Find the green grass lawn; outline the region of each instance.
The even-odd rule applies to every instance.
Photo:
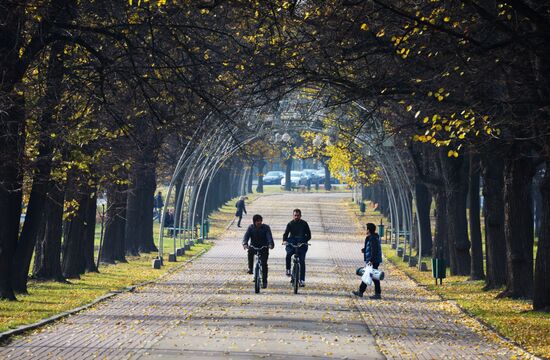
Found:
[[[100,264],[99,273],[89,273],[82,275],[80,279],[71,279],[69,283],[29,281],[28,286],[29,295],[17,295],[18,301],[0,301],[0,331],[6,331],[22,325],[29,324],[54,315],[86,304],[101,296],[114,290],[119,290],[160,277],[200,252],[208,249],[213,245],[209,242],[196,245],[182,257],[178,257],[178,262],[167,262],[167,254],[173,251],[173,242],[171,238],[165,238],[163,246],[165,257],[165,265],[159,270],[152,269],[152,260],[158,255],[157,253],[143,254],[137,257],[127,257],[128,262],[114,265]],[[224,232],[227,225],[234,217],[234,200],[230,201],[218,211],[211,215],[211,225],[209,238],[214,239]],[[159,239],[159,222],[154,222],[154,239],[157,246]],[[98,252],[101,224],[96,225],[96,257]],[[258,195],[250,195],[250,199]]]
[[[155,279],[172,269],[183,261],[210,247],[210,244],[201,244],[192,248],[192,250],[186,253],[185,258],[179,258],[177,263],[165,262],[165,266],[160,270],[152,269],[152,260],[158,254],[143,254],[138,257],[127,257],[128,262],[114,265],[100,265],[100,273],[89,273],[82,275],[80,279],[71,279],[69,283],[29,281],[28,287],[29,295],[17,295],[18,301],[0,301],[0,331],[5,331],[25,324],[29,324],[65,311],[84,305],[113,290],[118,290],[150,280]]]
[[[384,256],[416,281],[446,299],[454,301],[467,312],[496,330],[501,334],[515,342],[535,355],[550,359],[550,313],[532,311],[532,302],[523,300],[503,299],[495,298],[504,289],[497,289],[489,291],[483,291],[484,281],[468,281],[467,276],[450,276],[447,268],[447,278],[443,280],[443,286],[436,286],[431,270],[431,258],[425,258],[421,260],[427,264],[429,272],[421,272],[415,267],[411,268],[396,255],[396,251],[392,249],[389,244],[383,244],[383,250]],[[364,215],[359,212],[357,205],[348,202],[348,208],[354,219],[364,227],[366,222],[372,222],[378,224],[382,216],[377,212],[373,211],[371,206],[367,206],[367,211]]]

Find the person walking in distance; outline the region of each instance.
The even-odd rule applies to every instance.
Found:
[[[260,254],[262,266],[262,288],[267,288],[268,272],[268,265],[269,249],[274,249],[274,243],[271,230],[269,226],[262,223],[263,219],[261,215],[257,214],[253,216],[253,224],[249,225],[244,235],[242,243],[244,249],[248,251],[248,274],[253,274],[255,249],[249,248],[249,241],[252,246],[259,248],[266,246],[270,248],[264,248],[260,250]]]
[[[300,279],[299,286],[304,287],[305,285],[305,259],[308,248],[307,244],[311,237],[311,232],[308,223],[301,219],[301,209],[293,209],[293,220],[287,224],[283,237],[283,245],[286,245],[286,275],[291,276],[290,270],[291,266],[291,258],[296,250],[300,261]],[[304,243],[301,247],[295,248],[288,243],[297,245]]]
[[[160,191],[159,190],[157,194],[154,198],[154,212],[155,214],[154,219],[158,219],[158,220],[160,224],[161,219],[162,209],[164,206],[163,198],[162,196],[162,192]]]
[[[366,223],[367,235],[365,239],[364,246],[361,250],[364,255],[364,260],[367,265],[371,265],[374,269],[378,269],[378,267],[382,262],[381,240],[379,236],[376,232],[376,225],[372,223]],[[369,297],[371,299],[381,299],[381,291],[380,280],[372,279],[375,287],[375,294]],[[364,292],[366,291],[367,285],[362,281],[358,291],[353,291],[354,296],[363,297]]]
[[[237,209],[235,215],[237,218],[238,216],[238,221],[237,226],[240,227],[241,227],[241,222],[243,215],[243,211],[245,215],[247,213],[245,205],[245,197],[243,196],[242,195],[235,205]]]

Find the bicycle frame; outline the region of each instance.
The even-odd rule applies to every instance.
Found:
[[[292,258],[291,282],[294,291],[294,295],[298,293],[299,281],[300,273],[301,269],[300,260],[297,249],[304,245],[311,245],[308,243],[300,243],[297,245],[290,243],[286,243],[291,246],[295,249],[294,255],[293,253]]]
[[[259,293],[262,279],[262,262],[260,254],[260,251],[265,248],[269,248],[267,247],[269,246],[255,247],[252,245],[247,246],[255,251],[254,259],[255,261],[254,270],[254,287],[255,293]]]

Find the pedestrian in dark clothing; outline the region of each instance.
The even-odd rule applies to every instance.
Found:
[[[300,262],[300,280],[299,284],[301,287],[305,286],[305,259],[308,248],[307,242],[311,239],[311,232],[308,223],[301,219],[301,210],[296,208],[293,212],[293,220],[287,224],[283,237],[283,245],[286,245],[286,275],[291,276],[290,272],[292,255],[297,251]],[[287,243],[289,243],[296,245],[304,243],[301,247],[295,248]]]
[[[367,231],[367,235],[365,239],[364,248],[360,250],[364,253],[364,260],[367,265],[371,265],[373,269],[378,269],[378,267],[382,262],[381,240],[379,236],[376,232],[376,225],[372,223],[366,223]],[[375,287],[375,294],[369,297],[371,299],[381,299],[381,291],[380,280],[372,279]],[[353,291],[353,294],[362,298],[365,291],[366,291],[367,285],[362,281],[358,291]]]
[[[236,217],[238,217],[238,221],[237,226],[240,227],[241,227],[241,222],[243,215],[243,211],[245,215],[247,212],[245,206],[245,197],[243,196],[241,196],[239,200],[237,202],[235,206],[236,206],[237,210],[235,214]]]
[[[154,218],[158,218],[159,224],[161,220],[162,207],[163,209],[164,205],[164,204],[161,191],[160,190],[154,198],[154,211],[155,215]]]
[[[168,209],[170,210],[167,210],[164,216],[164,222],[163,226],[168,229],[170,235],[173,235],[174,220],[174,216],[172,212],[172,210]]]
[[[244,249],[248,250],[248,274],[253,274],[254,257],[256,250],[249,248],[249,244],[257,248],[268,246],[269,248],[260,249],[260,255],[262,263],[262,288],[267,288],[268,272],[268,265],[269,249],[274,249],[274,243],[270,227],[266,224],[262,224],[263,220],[262,216],[258,214],[253,216],[253,224],[249,225],[245,234],[244,235],[242,243]]]

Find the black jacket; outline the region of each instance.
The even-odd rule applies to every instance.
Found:
[[[235,214],[235,216],[242,216],[243,212],[246,214],[247,212],[245,207],[245,203],[244,200],[238,200],[235,206],[236,206],[237,210]]]
[[[286,227],[285,231],[283,235],[283,241],[287,241],[291,238],[298,242],[303,243],[308,242],[311,238],[311,232],[308,223],[301,219],[299,220],[293,220],[288,223]]]
[[[380,240],[379,236],[376,232],[375,234],[368,235],[365,239],[365,247],[361,250],[364,254],[364,262],[371,262],[374,266],[379,265],[382,261],[382,256]]]
[[[255,247],[269,246],[270,248],[274,248],[274,243],[270,227],[267,225],[263,224],[258,228],[253,224],[248,226],[247,230],[244,235],[242,243],[244,245],[248,245],[250,239],[250,244]]]

